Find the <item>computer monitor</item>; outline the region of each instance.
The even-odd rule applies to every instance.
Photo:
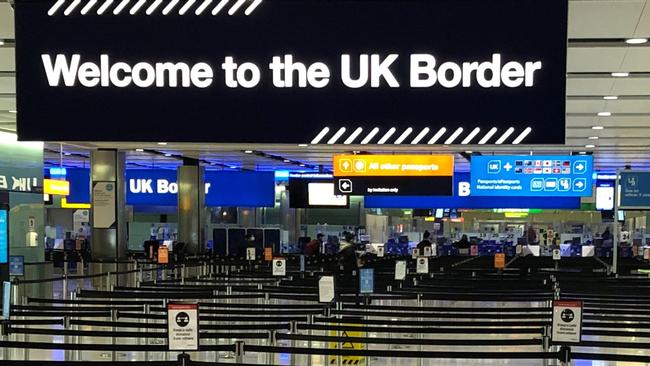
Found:
[[[650,237],[646,237],[648,238],[645,238],[645,244],[646,246],[650,246]]]
[[[53,249],[56,250],[63,250],[64,248],[64,239],[55,239],[54,242]]]
[[[402,235],[404,236],[399,236],[398,241],[400,243],[409,243],[409,239],[408,236],[406,236]]]
[[[582,240],[582,238],[580,237],[573,237],[572,239],[572,243],[575,244],[581,244]]]

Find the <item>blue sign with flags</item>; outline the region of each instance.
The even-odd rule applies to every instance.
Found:
[[[622,171],[619,178],[620,192],[619,209],[650,209],[650,171]]]
[[[359,282],[360,280],[360,294],[372,294],[374,291],[374,268],[361,268],[360,271]]]
[[[587,197],[592,195],[593,175],[593,156],[580,155],[582,156],[472,156],[471,163],[471,191],[473,196],[565,197]]]

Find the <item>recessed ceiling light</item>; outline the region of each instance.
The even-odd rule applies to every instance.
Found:
[[[300,144],[297,146],[302,147],[307,147],[310,145],[306,144]]]
[[[167,145],[167,142],[158,142],[158,145],[164,146]]]
[[[0,39],[0,46],[3,46],[5,44],[4,40]]]
[[[136,152],[144,152],[144,149],[140,148],[135,149]]]
[[[600,138],[597,136],[591,136],[587,138],[590,140],[597,140]]]
[[[230,166],[230,169],[238,169],[238,167],[236,166]]]
[[[305,167],[305,164],[300,164],[301,167]]]
[[[611,75],[613,77],[628,77],[629,75],[629,73],[627,72],[612,72]]]
[[[585,148],[595,148],[595,145],[591,144],[587,144],[589,145],[585,145]]]
[[[606,100],[617,100],[620,98],[617,96],[604,96],[603,99]]]
[[[290,163],[291,161],[287,159],[284,159],[284,163]]]
[[[248,154],[252,154],[254,152],[251,150],[245,150],[244,153]]]
[[[7,112],[14,114],[18,113],[17,112],[17,110],[10,110]]]
[[[612,115],[612,113],[610,112],[599,112],[597,115],[601,117],[608,117]]]
[[[586,155],[586,152],[582,151],[578,153],[581,155]]]
[[[173,155],[169,153],[165,153],[164,156],[166,157],[170,157]]]
[[[68,152],[65,152],[64,154],[65,156],[69,156],[72,154]]]
[[[627,39],[624,41],[628,44],[636,45],[639,44],[643,44],[648,42],[648,39],[646,38],[629,38],[631,39]]]
[[[605,128],[602,126],[594,126],[593,125],[592,130],[602,130]]]
[[[465,151],[466,154],[471,154],[474,152],[470,151]]]

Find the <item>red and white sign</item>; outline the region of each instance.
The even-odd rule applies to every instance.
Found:
[[[167,305],[168,343],[168,347],[170,351],[196,351],[199,347],[199,327],[198,304],[170,303]]]
[[[286,259],[282,258],[274,258],[272,262],[272,272],[273,276],[286,276]]]
[[[558,344],[576,344],[581,342],[582,322],[582,301],[576,300],[553,300],[553,321],[552,334],[551,338],[553,343]]]

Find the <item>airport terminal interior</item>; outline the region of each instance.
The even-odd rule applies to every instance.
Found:
[[[630,366],[650,363],[650,0],[0,0],[0,334],[0,365],[283,365],[302,366],[529,365]]]

